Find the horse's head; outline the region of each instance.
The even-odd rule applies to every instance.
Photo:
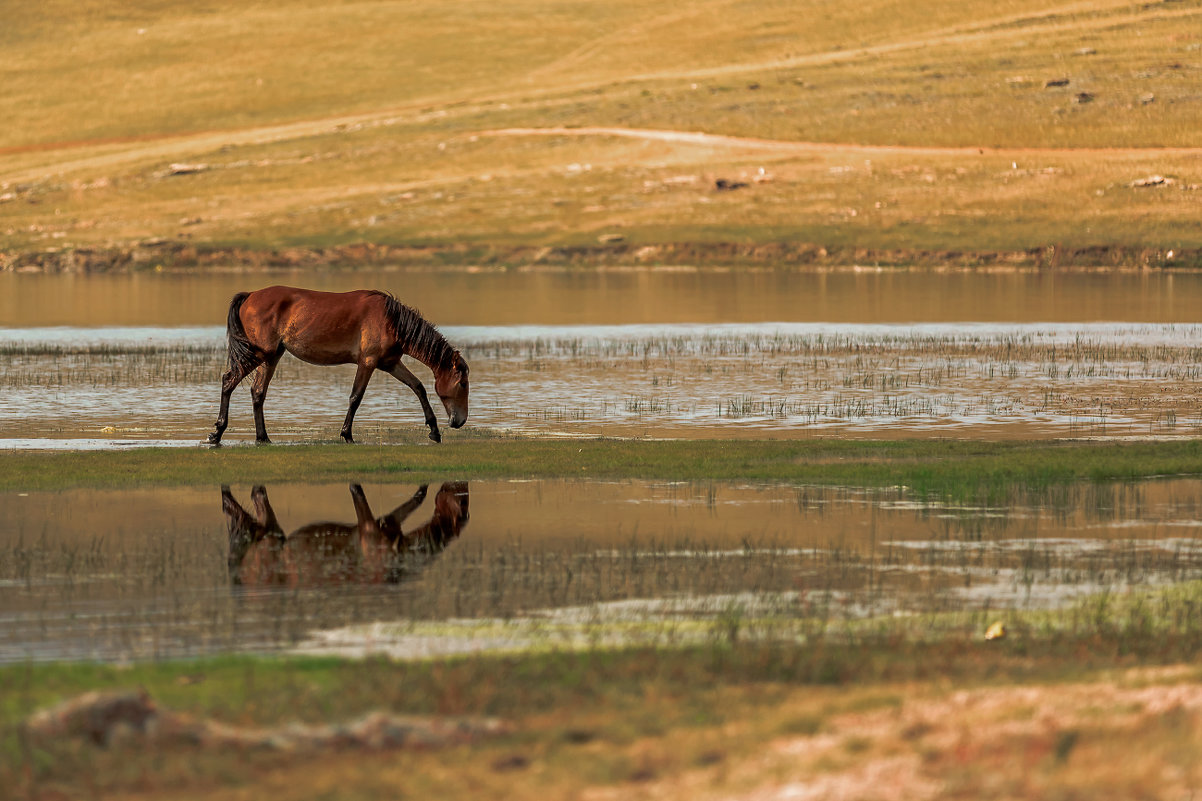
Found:
[[[453,354],[450,365],[435,371],[435,389],[448,414],[450,427],[455,428],[463,426],[468,416],[469,374],[469,367],[457,349]]]
[[[449,521],[457,535],[460,528],[466,524],[469,518],[469,490],[467,482],[446,482],[441,487],[435,499],[435,515]]]

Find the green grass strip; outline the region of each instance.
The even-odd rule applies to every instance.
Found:
[[[338,444],[56,453],[11,451],[0,458],[0,491],[38,491],[88,487],[103,488],[294,482],[376,481],[446,478],[458,479],[561,478],[753,481],[874,487],[905,486],[915,492],[950,496],[991,495],[1020,487],[1031,490],[1080,481],[1138,480],[1157,476],[1202,474],[1202,443],[1194,441],[1140,442],[902,440],[704,441],[461,439],[439,445],[353,446]]]

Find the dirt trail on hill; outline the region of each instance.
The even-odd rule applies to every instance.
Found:
[[[1044,148],[1022,147],[1009,148],[962,146],[947,147],[806,142],[740,137],[693,132],[615,127],[557,127],[553,128],[514,128],[477,132],[472,136],[562,136],[631,138],[715,148],[765,151],[787,156],[823,152],[829,153],[846,152],[873,154],[902,154],[952,156],[1065,153],[1070,154],[1125,155],[1163,154],[1172,155],[1202,155],[1202,147],[1096,148]]]

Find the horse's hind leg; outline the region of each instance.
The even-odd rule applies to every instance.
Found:
[[[256,442],[261,443],[270,443],[265,426],[263,409],[266,394],[282,352],[267,360],[258,367],[254,377],[251,394],[256,433]]]
[[[219,444],[228,423],[228,413],[230,398],[234,390],[248,374],[262,362],[261,358],[252,363],[236,363],[222,376],[220,409],[215,425],[215,431],[209,434],[208,442],[215,445]]]
[[[352,427],[355,414],[361,402],[367,386],[375,369],[375,361],[371,362],[361,362],[358,367],[350,396],[348,411],[341,432],[341,437],[348,443],[353,442]]]

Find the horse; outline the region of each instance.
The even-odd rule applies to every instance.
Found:
[[[228,485],[221,488],[222,506],[229,535],[228,569],[233,585],[258,587],[273,586],[306,587],[352,583],[374,584],[399,582],[412,577],[459,536],[469,519],[469,494],[466,482],[445,482],[438,491],[431,520],[405,534],[401,524],[422,505],[428,490],[424,484],[407,500],[382,518],[374,517],[361,486],[353,483],[350,487],[356,518],[356,523],[314,522],[285,534],[268,499],[265,486],[252,488],[253,514],[246,511],[233,496]]]
[[[352,428],[354,417],[373,372],[378,369],[391,374],[417,394],[432,441],[442,442],[438,423],[421,380],[402,363],[402,356],[409,356],[425,364],[433,373],[435,390],[447,412],[450,428],[460,428],[468,417],[469,367],[458,350],[454,349],[430,322],[388,293],[372,289],[333,293],[281,286],[234,294],[228,309],[227,330],[229,369],[222,377],[219,415],[207,442],[218,446],[227,426],[229,401],[234,390],[248,374],[255,372],[251,394],[257,443],[269,443],[263,415],[264,398],[279,360],[286,352],[315,365],[357,364],[357,368],[341,436],[347,443],[353,442]]]

